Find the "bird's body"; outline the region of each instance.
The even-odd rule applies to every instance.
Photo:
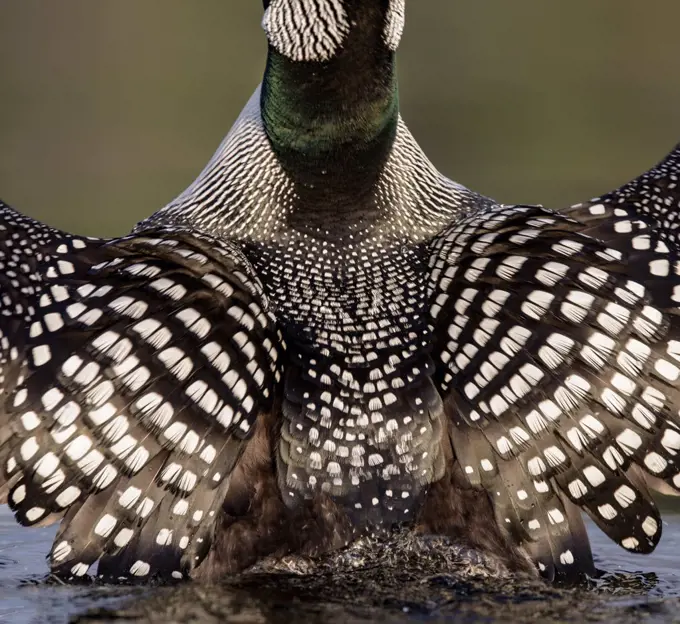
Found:
[[[258,91],[206,171],[185,194],[150,220],[166,222],[193,214],[216,218],[205,202],[222,189],[232,189],[243,179],[239,198],[228,196],[215,226],[229,232],[257,273],[281,328],[289,357],[282,408],[284,417],[281,448],[291,465],[281,467],[280,478],[284,499],[291,502],[315,489],[329,488],[335,498],[349,496],[348,509],[361,526],[370,517],[375,522],[410,520],[417,507],[409,498],[443,472],[439,448],[443,427],[440,401],[429,379],[434,367],[429,353],[433,337],[427,319],[430,240],[454,217],[485,202],[442,176],[433,168],[400,119],[386,140],[398,156],[360,169],[349,161],[333,171],[310,165],[310,172],[285,171],[270,144],[263,124]],[[235,146],[247,138],[261,147],[249,162]],[[366,189],[344,188],[347,174],[355,174]],[[402,485],[395,478],[400,466],[414,464]],[[361,484],[351,480],[352,465],[362,464]],[[422,446],[426,456],[423,461],[411,454],[410,448]],[[427,411],[406,401],[429,403]],[[399,508],[399,512],[387,513],[386,503]],[[386,501],[386,491],[393,491],[394,501]]]
[[[46,523],[65,516],[50,557],[55,571],[80,577],[98,559],[105,575],[168,576],[239,570],[270,554],[316,554],[341,547],[363,534],[402,525],[458,539],[524,570],[535,565],[546,578],[573,579],[594,569],[579,507],[626,549],[647,553],[659,541],[661,524],[647,485],[678,486],[680,371],[680,280],[674,216],[680,205],[678,153],[621,190],[560,214],[537,206],[504,206],[448,180],[432,166],[399,116],[394,58],[403,26],[404,0],[274,0],[265,3],[264,26],[271,46],[264,81],[205,170],[187,190],[124,238],[109,241],[71,237],[2,208],[2,380],[6,401],[0,420],[0,458],[4,467],[4,493],[22,524]]]

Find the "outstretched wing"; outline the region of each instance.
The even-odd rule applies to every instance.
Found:
[[[676,251],[680,249],[680,143],[672,152],[652,169],[619,189],[585,203],[573,206],[567,210],[566,214],[587,226],[584,232],[606,241],[616,248],[642,250],[670,247]]]
[[[650,552],[662,534],[659,512],[633,465],[675,487],[680,486],[677,456],[680,446],[680,319],[680,264],[676,249],[659,238],[654,245],[642,245],[635,228],[614,223],[605,237],[606,221],[588,225],[538,207],[502,206],[461,220],[433,241],[431,261],[431,322],[435,329],[436,380],[451,420],[450,436],[462,471],[473,485],[487,489],[494,504],[498,522],[533,558],[545,578],[573,579],[592,570],[592,558],[579,508],[585,510],[607,535],[632,552]],[[613,193],[607,205],[622,205]],[[599,234],[606,242],[584,234]],[[648,224],[644,236],[655,232]],[[628,206],[631,215],[638,206]]]
[[[46,524],[63,518],[49,559],[55,573],[80,576],[101,556],[100,573],[116,576],[155,574],[180,578],[198,565],[209,550],[214,527],[234,468],[259,416],[270,409],[273,392],[279,378],[277,349],[280,341],[260,285],[240,251],[230,243],[182,228],[156,229],[109,241],[73,237],[44,227],[0,204],[1,383],[4,395],[0,423],[1,493],[23,525]]]
[[[671,250],[675,253],[680,253],[680,143],[664,159],[651,169],[622,187],[590,201],[572,206],[565,211],[567,215],[579,221],[584,227],[581,232],[602,240],[614,248],[623,252],[652,250],[665,253]],[[649,268],[648,280],[659,281],[659,290],[656,302],[666,301],[665,305],[676,306],[680,299],[671,297],[676,293],[664,286],[665,262],[663,258]],[[649,486],[667,495],[680,495],[677,490],[667,487],[664,483],[647,475],[645,479]],[[672,303],[666,302],[669,295]]]

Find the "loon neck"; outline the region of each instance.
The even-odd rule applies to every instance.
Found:
[[[316,177],[323,179],[324,187],[334,186],[335,179],[340,187],[354,178],[358,183],[362,177],[369,185],[376,177],[392,146],[396,132],[399,113],[394,53],[382,47],[370,51],[361,46],[358,50],[349,45],[347,52],[325,63],[292,61],[270,48],[262,89],[261,108],[265,131],[283,166],[296,177],[313,185]]]

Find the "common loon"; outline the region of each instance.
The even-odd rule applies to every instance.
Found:
[[[52,570],[63,577],[83,577],[97,560],[102,577],[210,577],[242,570],[270,555],[328,553],[367,535],[405,525],[418,532],[450,537],[507,561],[510,568],[569,583],[595,571],[581,509],[612,539],[629,551],[650,553],[661,538],[661,519],[649,489],[680,489],[680,376],[679,147],[655,168],[617,191],[558,212],[537,206],[500,204],[445,178],[427,159],[400,117],[394,57],[404,28],[405,0],[265,0],[263,25],[269,44],[264,80],[210,162],[189,189],[120,239],[78,237],[43,225],[0,203],[0,466],[0,495],[24,526],[61,522],[49,559]]]

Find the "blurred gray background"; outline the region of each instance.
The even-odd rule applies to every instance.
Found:
[[[63,228],[90,235],[118,235],[174,197],[195,177],[221,140],[260,79],[266,47],[260,27],[261,0],[0,0],[0,197],[26,213]],[[680,139],[680,1],[671,0],[408,0],[408,23],[400,55],[402,111],[410,127],[437,166],[453,179],[507,202],[539,202],[558,208],[616,187],[651,166]]]

